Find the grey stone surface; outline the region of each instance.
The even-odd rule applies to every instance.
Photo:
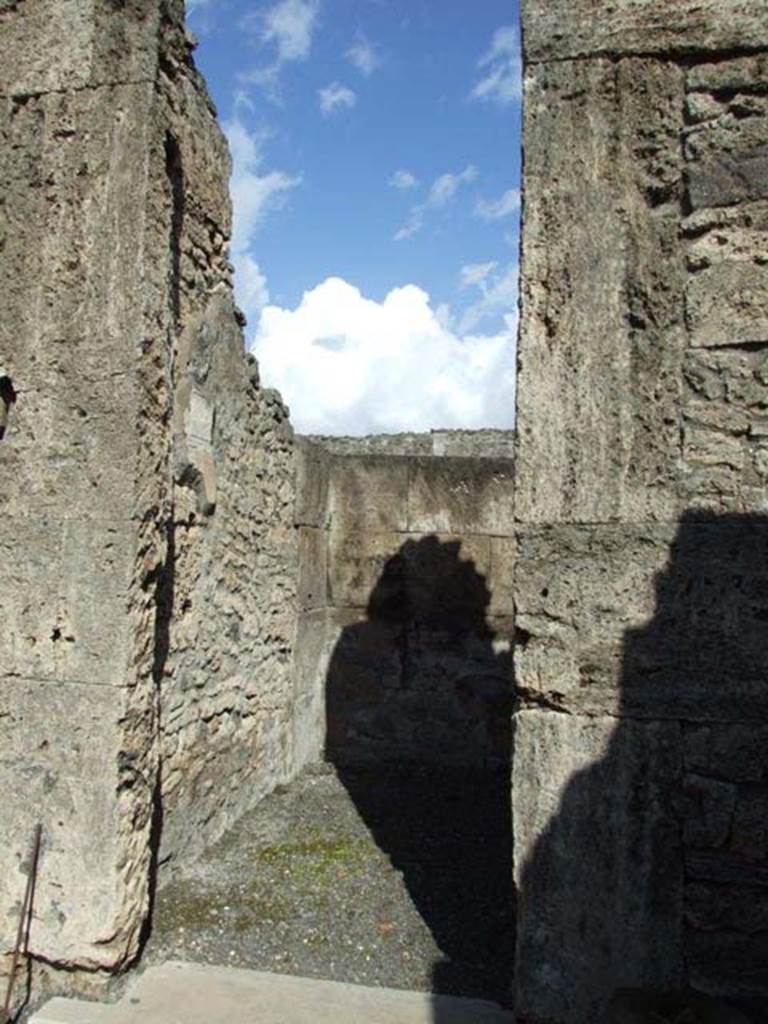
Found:
[[[512,534],[514,517],[513,491],[514,473],[512,460],[439,458],[414,459],[410,467],[407,509],[409,532],[458,533],[505,536]]]
[[[603,1021],[608,1003],[616,989],[628,987],[677,988],[684,980],[682,933],[683,878],[679,827],[669,798],[680,785],[679,724],[570,716],[549,711],[528,710],[516,715],[513,782],[515,831],[514,856],[519,908],[516,971],[517,1013],[523,1019]]]
[[[445,429],[434,429],[427,433],[407,433],[371,435],[356,437],[330,436],[316,436],[306,439],[317,444],[330,453],[342,455],[385,454],[389,455],[469,457],[476,458],[514,458],[515,431],[488,428],[473,430]]]
[[[534,66],[527,71],[525,113],[526,199],[523,238],[522,313],[519,364],[516,516],[527,522],[590,522],[664,518],[676,504],[673,489],[678,457],[677,407],[684,342],[683,274],[678,246],[679,216],[677,198],[682,180],[680,145],[683,75],[677,66],[641,58],[621,60],[566,61]]]
[[[13,944],[32,827],[42,821],[44,840],[29,946],[34,999],[41,991],[96,990],[106,975],[134,959],[149,904],[153,853],[191,857],[292,769],[292,655],[296,609],[296,552],[292,432],[279,396],[253,385],[231,294],[227,147],[190,54],[180,1],[3,3],[0,36],[6,59],[0,72],[0,259],[6,308],[0,327],[0,363],[15,400],[3,403],[0,588],[5,627],[0,645],[0,778],[10,797],[0,808],[0,976]]]
[[[688,517],[677,527],[562,527],[521,532],[516,571],[517,626],[524,634],[516,652],[516,680],[525,700],[550,702],[577,713],[604,713],[705,722],[765,721],[768,710],[765,680],[768,669],[762,626],[766,597],[764,548],[768,540],[768,524],[762,516]]]
[[[513,532],[513,462],[507,459],[369,454],[367,444],[360,455],[323,453],[316,444],[303,440],[297,459],[299,520],[319,525],[300,526],[299,586],[304,613],[300,616],[295,663],[297,765],[322,752],[339,762],[374,763],[405,759],[441,764],[486,766],[510,763],[511,666],[510,655],[514,624],[512,585],[517,547]],[[305,513],[315,498],[326,499],[325,509]]]
[[[766,1005],[762,893],[767,881],[763,838],[768,812],[760,743],[768,716],[764,632],[767,451],[766,183],[768,10],[762,2],[527,2],[523,3],[525,166],[516,468],[515,667],[521,709],[516,718],[513,803],[521,907],[517,970],[518,1006],[525,1020],[580,1024],[606,1021],[612,987],[637,986],[658,990],[681,984]]]
[[[332,527],[375,531],[394,530],[406,531],[408,525],[410,460],[402,458],[392,460],[387,456],[366,455],[355,459],[339,458],[334,460],[330,474],[327,520]]]
[[[392,989],[374,988],[224,967],[205,966],[172,961],[145,971],[119,1003],[111,1006],[96,1006],[75,1000],[53,999],[32,1018],[33,1024],[124,1024],[134,1021],[138,1009],[147,1024],[165,1024],[170,1016],[181,1015],[192,1024],[301,1024],[310,1019],[320,1024],[355,1024],[364,1020],[370,1024],[433,1024],[437,1019],[443,1024],[506,1024],[513,1017],[490,1002],[443,997]]]
[[[527,58],[532,61],[550,61],[599,55],[654,54],[664,57],[703,53],[758,50],[768,48],[768,17],[762,0],[678,0],[671,4],[660,0],[619,0],[607,7],[590,0],[522,0],[522,14]]]

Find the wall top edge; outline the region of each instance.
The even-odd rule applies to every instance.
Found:
[[[675,0],[674,4],[666,0],[523,0],[521,6],[525,59],[530,63],[603,56],[688,56],[724,53],[753,53],[768,48],[768,6],[764,0]]]

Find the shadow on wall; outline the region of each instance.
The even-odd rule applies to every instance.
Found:
[[[647,627],[625,630],[621,654],[619,719],[524,711],[516,735],[516,808],[524,804],[529,847],[518,877],[518,1011],[524,1019],[597,1024],[607,1019],[607,1004],[617,990],[629,987],[679,991],[687,985],[725,998],[763,1020],[768,998],[768,518],[749,515],[715,516],[700,512],[683,516],[668,552],[667,564],[655,577],[655,608]],[[687,1004],[674,1001],[651,1006],[657,1014],[621,1019],[676,1020]],[[526,759],[552,776],[547,787],[523,780]],[[665,547],[651,536],[641,537],[652,563],[661,564]],[[685,1020],[736,1020],[729,1015],[710,1018],[689,1010]]]
[[[494,652],[494,636],[487,620],[490,591],[472,562],[460,559],[460,542],[443,542],[434,536],[408,541],[387,562],[368,600],[366,620],[344,628],[329,665],[326,692],[327,731],[326,754],[380,848],[388,854],[444,957],[433,966],[433,993],[505,998],[509,991],[514,955],[514,915],[510,787],[512,687],[510,654]]]

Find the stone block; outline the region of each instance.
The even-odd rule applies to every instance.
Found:
[[[685,275],[679,249],[678,194],[681,182],[682,70],[649,59],[627,59],[615,64],[602,60],[533,66],[526,79],[526,214],[523,229],[526,267],[521,286],[521,328],[519,351],[516,516],[524,522],[579,522],[663,520],[674,514],[680,440],[677,422],[686,334],[683,320]]]
[[[373,602],[379,607],[384,603],[399,602],[403,593],[404,583],[401,548],[406,539],[406,535],[391,531],[381,532],[362,532],[335,526],[327,535],[328,541],[328,601],[336,607],[365,608]]]
[[[399,690],[402,681],[403,631],[401,626],[381,619],[362,619],[359,612],[336,610],[329,618],[328,644],[332,646],[325,683],[326,735],[326,757],[337,763],[373,759],[382,754],[382,745],[395,751],[398,728],[404,728],[401,715],[392,714],[390,703],[391,695]]]
[[[328,601],[328,533],[323,529],[301,526],[299,530],[298,565],[299,570],[298,589],[299,609],[309,611],[325,608]]]
[[[697,775],[687,774],[684,779],[685,806],[684,821],[684,840],[686,845],[705,848],[715,848],[722,847],[730,836],[736,804],[736,788],[733,784]]]
[[[756,783],[768,780],[768,765],[765,758],[765,751],[768,747],[768,726],[757,722],[747,724],[719,722],[701,725],[687,724],[684,729],[684,764],[687,771],[738,783]]]
[[[304,438],[298,438],[294,458],[296,498],[295,520],[298,525],[303,525],[325,529],[328,512],[328,484],[330,457],[319,445],[313,444]]]
[[[381,532],[389,530],[405,531],[408,527],[408,478],[411,459],[405,457],[371,456],[350,458],[341,456],[334,459],[330,465],[328,512],[332,527],[352,532],[357,529]]]
[[[8,57],[0,73],[0,93],[20,96],[92,88],[120,81],[154,80],[157,66],[157,43],[160,15],[159,9],[145,0],[132,0],[118,8],[97,0],[43,0],[0,13],[0,24]]]
[[[57,374],[43,381],[12,375],[22,389],[11,410],[7,434],[0,446],[0,465],[7,483],[0,498],[0,506],[4,516],[22,516],[31,501],[37,514],[59,519],[77,517],[81,519],[126,518],[136,511],[140,496],[136,467],[139,446],[136,437],[125,425],[130,415],[137,412],[139,390],[130,382],[125,383],[120,398],[114,398],[113,381],[104,378],[85,380],[74,375]],[[108,392],[113,398],[111,409],[104,398]]]
[[[768,85],[768,56],[764,53],[706,63],[694,64],[688,71],[686,86],[689,90],[731,95],[744,91],[765,90]]]
[[[765,262],[765,235],[768,230],[768,203],[763,201],[723,207],[708,208],[694,211],[682,221],[682,228],[686,243],[685,251],[689,270],[695,272],[711,266],[740,260],[760,265]]]
[[[701,882],[692,882],[685,886],[685,917],[688,927],[702,932],[730,931],[749,935],[768,931],[768,890],[752,889],[745,887],[709,884]]]
[[[491,609],[491,594],[488,583],[490,568],[490,538],[481,536],[458,536],[430,534],[426,536],[411,535],[400,549],[403,566],[403,597],[400,615],[401,621],[413,621],[419,629],[426,628],[447,634],[483,633],[486,627],[486,619]]]
[[[514,477],[513,464],[506,460],[450,458],[418,458],[412,460],[407,509],[408,531],[415,533],[456,534],[489,534],[509,537],[514,528]]]
[[[294,682],[293,692],[295,698],[311,697],[317,693],[324,694],[325,682],[330,652],[337,635],[330,633],[328,612],[324,609],[301,614],[298,619],[294,662],[293,660]]]
[[[741,854],[730,849],[714,850],[701,850],[693,848],[686,848],[685,857],[686,877],[694,882],[712,883],[727,886],[746,887],[754,889],[764,889],[768,887],[768,868],[766,864],[747,859]]]
[[[133,515],[139,502],[138,464],[156,434],[161,413],[155,380],[142,379],[142,371],[151,377],[151,359],[142,364],[142,346],[158,331],[155,323],[151,330],[143,317],[158,284],[145,265],[147,219],[135,215],[146,189],[152,85],[121,85],[98,97],[93,90],[31,97],[18,105],[0,103],[1,132],[7,132],[6,175],[8,226],[2,254],[3,274],[7,281],[6,314],[0,327],[0,361],[18,392],[0,454],[8,484],[4,490],[6,514],[23,511],[30,499],[38,510],[66,517],[75,504],[89,517]],[[144,423],[144,438],[128,425]]]
[[[514,616],[514,583],[517,554],[517,541],[515,537],[490,537],[490,571],[487,578],[490,595],[489,615],[497,616]]]
[[[521,532],[516,572],[517,627],[521,635],[516,652],[517,683],[528,699],[588,713],[610,712],[653,718],[763,722],[768,712],[768,668],[762,625],[768,591],[763,572],[768,560],[768,521],[760,515],[709,515],[703,512],[688,514],[676,527],[562,527]]]
[[[690,128],[685,137],[686,175],[690,205],[694,209],[725,206],[768,198],[768,116],[756,106],[753,116],[744,116],[745,112],[739,105],[735,111]]]
[[[747,863],[759,865],[768,872],[768,787],[740,787],[736,799],[729,845],[734,854]]]
[[[518,899],[516,993],[517,1014],[523,1019],[554,1021],[602,1021],[611,995],[621,987],[677,988],[683,981],[681,930],[683,871],[675,798],[680,785],[678,724],[578,717],[531,709],[515,717],[513,777],[514,862]]]
[[[685,951],[691,985],[696,988],[722,993],[732,997],[747,995],[756,998],[755,1008],[765,1005],[765,998],[768,994],[768,934],[764,932],[757,934],[746,934],[727,931],[711,933],[688,930],[686,934]]]
[[[129,593],[134,571],[136,532],[131,522],[94,522],[62,519],[6,517],[0,521],[0,585],[3,589],[4,627],[0,636],[0,676],[20,675],[48,681],[123,686],[129,681],[131,645],[134,639],[128,615]]]
[[[691,344],[696,347],[733,346],[768,342],[768,266],[743,260],[724,261],[700,271],[689,280],[686,290],[686,319],[690,334]]]
[[[683,55],[734,50],[757,50],[768,47],[768,27],[762,0],[678,0],[671,6],[663,0],[621,0],[608,8],[595,4],[593,0],[524,0],[521,6],[526,59],[531,62],[560,60],[603,54],[612,56],[653,53],[665,58],[672,54]]]
[[[120,798],[118,768],[125,741],[123,734],[124,701],[110,688],[13,678],[0,681],[0,769],[3,787],[3,843],[0,852],[0,871],[4,880],[4,911],[0,925],[2,948],[12,949],[18,909],[26,880],[24,872],[33,827],[39,822],[44,826],[29,952],[48,961],[111,968],[129,952],[126,943],[132,928],[134,940],[146,908],[141,899],[147,889],[136,892],[124,883],[128,873],[140,870],[142,853],[127,872],[125,859],[135,855],[130,842],[147,843],[143,832],[150,809],[151,786],[144,787],[144,817],[138,814],[133,827],[120,816],[129,809]]]

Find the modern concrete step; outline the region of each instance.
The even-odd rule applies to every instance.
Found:
[[[356,985],[239,969],[171,961],[148,969],[131,984],[117,1004],[102,1004],[59,998],[49,1001],[31,1019],[29,1024],[512,1024],[514,1017],[491,1002]]]

